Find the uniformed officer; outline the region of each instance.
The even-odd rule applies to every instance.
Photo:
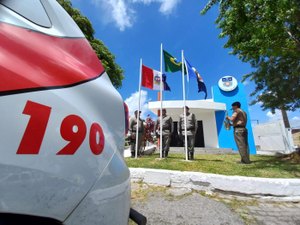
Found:
[[[166,109],[162,109],[162,158],[166,158],[168,155],[170,144],[171,139],[171,135],[173,131],[173,121],[171,117],[166,114]],[[157,135],[160,135],[160,118],[158,118],[156,122],[155,130],[156,130]]]
[[[134,113],[134,116],[131,117],[129,121],[129,132],[131,148],[131,157],[134,158],[135,156],[136,143],[136,139],[137,131],[138,133],[138,153],[137,151],[138,156],[140,156],[141,150],[142,141],[144,128],[144,124],[142,119],[140,118],[137,119],[138,115],[138,111],[137,109]],[[137,130],[137,120],[139,124],[138,123],[138,132]],[[141,111],[139,111],[139,115],[141,115]]]
[[[188,156],[188,160],[194,160],[194,150],[195,138],[196,128],[197,124],[196,119],[194,114],[189,112],[189,107],[187,106],[185,106],[186,110],[186,118],[187,138]],[[179,135],[185,142],[185,132],[184,117],[184,113],[180,115],[180,119],[178,125],[178,129]]]
[[[232,121],[232,125],[234,128],[234,138],[238,148],[241,158],[241,163],[248,164],[250,163],[249,149],[248,146],[248,132],[246,128],[247,122],[247,115],[241,108],[240,110],[241,104],[240,102],[234,102],[232,105],[232,110],[233,108],[234,112],[231,117],[227,116],[226,119]]]

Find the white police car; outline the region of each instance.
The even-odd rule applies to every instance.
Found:
[[[86,39],[72,19],[55,0],[0,0],[0,144],[0,225],[5,224],[44,225],[48,224],[83,225],[108,224],[112,225],[127,224],[130,210],[130,174],[123,157],[126,115],[122,98],[112,85],[101,63]]]

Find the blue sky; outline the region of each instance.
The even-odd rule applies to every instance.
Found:
[[[154,69],[159,70],[160,66],[160,43],[163,43],[164,49],[180,60],[181,58],[181,50],[184,50],[185,56],[193,66],[197,68],[204,80],[208,89],[208,98],[211,98],[211,87],[216,84],[221,77],[227,75],[231,75],[241,81],[243,75],[251,72],[251,68],[248,64],[240,62],[237,57],[229,54],[230,50],[222,47],[227,40],[218,38],[219,30],[214,22],[218,14],[218,9],[216,6],[204,16],[200,16],[200,11],[204,6],[207,1],[191,0],[72,0],[73,6],[79,9],[86,16],[91,20],[96,33],[96,37],[102,40],[105,44],[116,57],[116,61],[125,70],[125,77],[122,88],[119,91],[124,99],[128,102],[132,110],[137,107],[137,97],[139,69],[139,59],[142,58],[144,64]],[[178,100],[182,99],[182,85],[180,72],[172,74],[167,74],[167,81],[172,90],[171,92],[165,92],[164,97],[167,100],[175,99]],[[280,114],[273,115],[268,111],[262,111],[259,105],[250,106],[250,115],[252,120],[259,120],[260,123],[280,119]],[[142,102],[143,111],[147,111],[147,101],[157,99],[157,92],[145,89],[143,89]],[[204,95],[197,93],[197,85],[195,80],[191,80],[188,89],[188,100],[202,99]],[[289,112],[290,121],[293,127],[300,126],[300,118],[299,111],[295,112]],[[254,88],[254,84],[248,81],[245,84],[248,96]],[[251,98],[247,99],[250,103]]]

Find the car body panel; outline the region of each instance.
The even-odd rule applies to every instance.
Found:
[[[39,16],[28,18],[28,14],[22,16],[22,8],[13,10],[13,4],[18,4],[16,0],[10,3],[0,0],[0,75],[1,79],[0,88],[0,198],[0,213],[8,213],[47,217],[67,222],[80,217],[83,224],[99,223],[104,224],[127,224],[130,204],[130,186],[129,171],[125,164],[123,156],[125,125],[125,116],[123,100],[113,86],[100,61],[84,36],[74,22],[55,0],[41,0],[40,2],[45,10],[51,24],[50,28],[44,17],[43,21],[37,21]],[[107,213],[99,218],[100,208],[104,212],[117,210],[118,214]],[[83,222],[83,217],[88,211],[94,216]],[[61,153],[72,143],[73,152]],[[26,0],[27,2],[40,0]],[[40,16],[46,16],[42,12]]]
[[[46,12],[51,23],[51,27],[40,26],[37,20],[33,22],[27,19],[26,20],[26,15],[19,14],[22,12],[17,13],[9,8],[5,6],[5,3],[9,1],[17,2],[18,5],[22,1],[18,0],[0,0],[0,21],[22,27],[53,36],[62,37],[77,38],[79,37],[84,38],[84,35],[73,20],[63,8],[54,0],[41,0],[43,7]],[[40,0],[21,0],[26,3],[21,3],[22,4],[30,4],[30,2],[38,1]],[[31,9],[29,13],[37,13]]]
[[[0,211],[29,214],[33,212],[41,216],[46,216],[62,220],[68,215],[98,179],[116,151],[122,152],[124,143],[124,112],[122,100],[118,93],[114,90],[106,74],[95,80],[73,87],[55,90],[49,90],[4,96],[0,97],[0,107],[2,111],[0,119],[1,128],[0,133],[1,152],[0,165],[0,174],[1,180],[0,193],[8,193],[0,197],[0,205],[4,206]],[[82,117],[89,128],[94,121],[102,125],[105,137],[105,147],[100,156],[92,154],[87,137],[74,155],[56,155],[68,142],[62,138],[59,129],[64,118],[72,113]],[[51,107],[51,113],[40,150],[38,155],[30,155],[16,154],[30,117],[22,113],[28,100]],[[47,206],[43,205],[47,200]]]
[[[123,155],[119,153],[116,153],[103,173],[102,177],[98,180],[92,189],[80,204],[68,218],[64,223],[66,225],[94,225],[99,223],[108,225],[113,224],[128,224],[128,218],[130,207],[128,203],[130,200],[130,181],[129,172],[123,159]]]

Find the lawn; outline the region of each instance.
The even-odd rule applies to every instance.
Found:
[[[137,167],[147,168],[162,169],[184,171],[191,171],[229,175],[235,175],[256,177],[277,178],[300,178],[300,164],[294,164],[288,161],[285,161],[278,157],[274,156],[263,156],[255,155],[251,156],[252,163],[247,165],[238,163],[240,159],[239,155],[235,154],[229,154],[211,155],[209,154],[195,155],[195,160],[191,162],[184,161],[185,156],[182,154],[170,154],[168,158],[166,159],[159,160],[159,154],[155,154],[150,156],[144,156],[138,159],[126,158],[126,160],[128,167],[132,167],[139,168]]]

